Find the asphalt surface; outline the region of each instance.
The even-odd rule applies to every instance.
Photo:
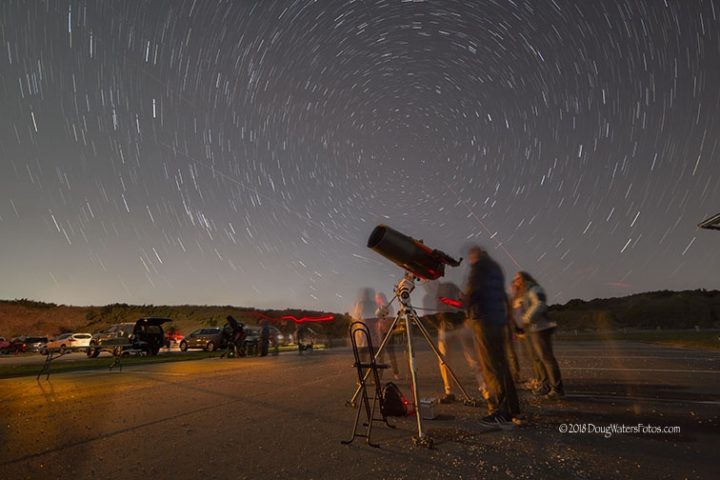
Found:
[[[218,358],[100,371],[57,374],[38,381],[33,378],[0,379],[0,478],[33,478],[93,479],[116,478],[350,479],[543,478],[720,478],[716,457],[720,443],[720,353],[630,343],[560,342],[555,345],[569,395],[560,402],[547,402],[521,390],[521,404],[527,419],[523,426],[507,431],[483,431],[478,422],[486,410],[457,403],[434,408],[439,417],[422,423],[435,445],[432,450],[412,445],[411,437],[416,434],[414,418],[393,419],[394,430],[375,422],[373,438],[381,448],[370,448],[361,437],[349,446],[339,443],[350,436],[355,410],[344,405],[353,392],[356,379],[349,349],[318,351],[302,355],[286,353],[276,357],[227,359]],[[437,397],[442,391],[435,360],[428,348],[418,348],[417,359],[421,397]],[[471,376],[458,351],[448,359],[468,391],[475,393]],[[646,427],[679,428],[679,433],[649,433]],[[399,386],[409,397],[410,393],[404,368]],[[618,433],[622,428],[640,428],[636,433]]]

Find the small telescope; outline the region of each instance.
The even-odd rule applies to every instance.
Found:
[[[386,225],[381,224],[374,229],[369,237],[367,246],[404,269],[421,279],[434,280],[444,276],[445,265],[458,266],[463,259],[456,260],[440,250],[430,248],[422,242],[399,232]]]

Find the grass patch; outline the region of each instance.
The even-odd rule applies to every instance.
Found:
[[[169,354],[161,352],[158,356],[122,356],[121,363],[123,367],[130,366],[199,360],[209,358],[217,357],[221,354],[220,350],[212,353],[202,351],[190,351],[185,353],[175,352]],[[108,355],[102,355],[96,358],[90,358],[54,360],[50,367],[50,374],[80,371],[87,371],[108,369],[113,362],[113,357]],[[23,363],[4,365],[0,357],[0,379],[30,376],[37,376],[42,369],[44,363]],[[279,352],[297,352],[297,345],[279,346]],[[312,349],[317,350],[325,349],[325,345],[317,344]],[[37,358],[37,354],[21,354],[20,356]],[[270,349],[269,355],[273,356],[273,349]],[[247,358],[254,358],[253,354]]]
[[[90,358],[67,360],[53,360],[50,367],[50,375],[59,373],[79,371],[88,371],[106,369],[113,363],[113,357],[104,355],[96,358]],[[168,355],[148,356],[130,356],[122,358],[121,363],[123,367],[139,365],[152,364],[198,360],[215,356],[205,352],[192,352]],[[31,363],[4,365],[0,361],[0,378],[10,378],[26,376],[37,376],[43,367],[43,363]]]
[[[613,331],[581,332],[575,334],[571,332],[560,332],[556,334],[557,341],[630,341],[651,343],[689,348],[702,349],[720,350],[720,330],[626,330],[611,330]]]

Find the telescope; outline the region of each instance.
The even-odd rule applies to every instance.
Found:
[[[370,445],[377,446],[369,442],[373,421],[381,420],[390,426],[383,410],[383,402],[378,371],[382,366],[377,363],[398,325],[404,326],[403,334],[406,338],[406,351],[413,394],[418,435],[412,439],[416,445],[432,447],[433,441],[422,429],[422,416],[418,410],[421,403],[419,395],[414,353],[412,327],[418,329],[442,365],[446,365],[448,372],[463,394],[466,404],[475,406],[475,401],[471,398],[447,363],[444,356],[435,346],[433,340],[412,306],[410,297],[414,288],[416,279],[435,280],[443,276],[446,264],[455,267],[459,265],[462,259],[456,260],[440,250],[430,248],[422,242],[381,224],[374,229],[369,237],[367,246],[405,270],[405,274],[395,287],[394,294],[399,303],[398,313],[389,328],[377,351],[373,352],[372,340],[369,335],[369,327],[361,322],[354,322],[353,326],[357,325],[364,330],[368,349],[371,359],[369,363],[361,360],[355,334],[356,330],[351,330],[351,338],[358,377],[355,393],[348,404],[357,407],[356,417],[351,439],[341,442],[348,445],[358,436],[365,437]],[[366,413],[368,430],[366,434],[357,434],[358,425],[363,405]],[[376,391],[371,407],[366,382],[371,373],[374,375]],[[382,419],[374,418],[375,402],[379,398]],[[360,404],[355,402],[362,392]]]
[[[420,279],[435,280],[445,275],[445,265],[458,266],[463,259],[456,260],[440,250],[428,248],[422,241],[403,234],[388,226],[381,224],[374,229],[369,237],[367,247],[373,250],[414,275]]]

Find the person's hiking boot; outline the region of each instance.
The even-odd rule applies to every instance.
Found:
[[[495,413],[490,415],[489,415],[480,420],[480,425],[483,429],[487,431],[500,430],[511,430],[517,427],[513,420],[500,413]]]
[[[456,401],[456,396],[452,393],[445,393],[440,397],[439,402],[439,403],[443,404],[447,404],[452,403]]]

